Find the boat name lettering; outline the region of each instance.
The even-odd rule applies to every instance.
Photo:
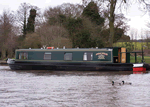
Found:
[[[105,59],[105,55],[106,56],[109,54],[107,53],[103,53],[105,52],[101,53],[96,53],[97,56],[98,54],[98,59]]]
[[[108,53],[103,53],[105,52],[101,53],[96,53],[96,55],[106,55],[107,57]]]

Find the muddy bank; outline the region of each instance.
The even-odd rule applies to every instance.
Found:
[[[0,60],[0,64],[7,64],[7,61],[3,60]]]

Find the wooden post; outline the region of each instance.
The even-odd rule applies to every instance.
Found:
[[[137,62],[136,53],[135,51],[135,64]]]

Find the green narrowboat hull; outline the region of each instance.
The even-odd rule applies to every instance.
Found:
[[[74,71],[132,71],[133,69],[133,64],[131,63],[102,63],[94,62],[96,63],[86,62],[59,62],[37,61],[23,61],[25,62],[19,61],[15,61],[15,60],[10,63],[9,64],[10,68],[13,70],[57,70]]]

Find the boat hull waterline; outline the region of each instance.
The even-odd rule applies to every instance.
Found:
[[[74,62],[70,63],[66,62],[17,62],[13,61],[15,62],[8,63],[11,69],[14,70],[69,70],[73,71],[71,70],[84,71],[132,71],[133,69],[133,64],[125,63],[127,64],[119,63],[85,63],[87,62],[78,63]]]

